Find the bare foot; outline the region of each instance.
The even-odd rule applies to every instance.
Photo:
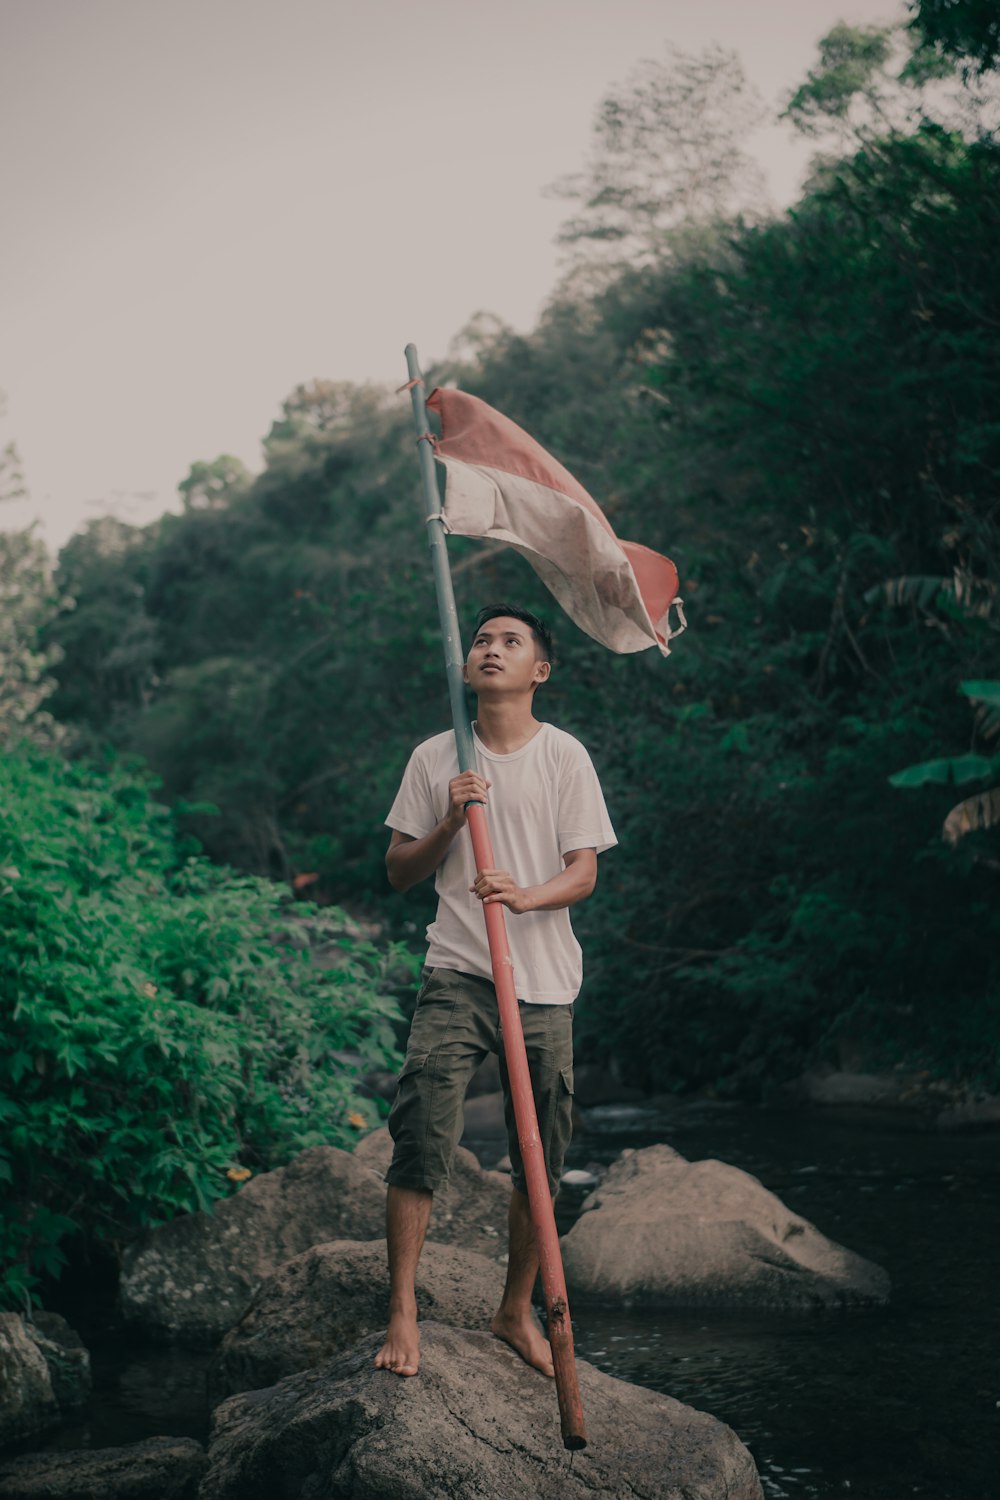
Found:
[[[416,1313],[394,1312],[390,1316],[386,1340],[374,1361],[376,1367],[389,1370],[401,1376],[414,1376],[418,1373],[420,1356],[420,1341]]]
[[[528,1363],[549,1377],[553,1377],[554,1371],[550,1345],[530,1312],[522,1317],[510,1316],[499,1310],[490,1323],[491,1332],[497,1337],[506,1342]]]

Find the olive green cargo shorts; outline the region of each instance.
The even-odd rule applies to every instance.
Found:
[[[399,1187],[436,1190],[447,1185],[455,1149],[462,1134],[464,1097],[473,1073],[489,1052],[498,1052],[514,1189],[527,1193],[503,1048],[494,984],[481,978],[445,969],[425,970],[388,1126],[395,1148],[385,1182]],[[546,1005],[518,1002],[550,1192],[556,1193],[570,1135],[573,1086],[572,1005]]]

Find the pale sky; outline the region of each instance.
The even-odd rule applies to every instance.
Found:
[[[773,113],[815,60],[816,42],[838,20],[879,24],[903,17],[898,0],[395,0],[0,0],[0,208],[0,389],[6,396],[0,446],[13,438],[21,453],[31,500],[0,510],[0,526],[40,517],[51,548],[102,511],[141,523],[177,505],[176,488],[192,461],[230,452],[259,469],[261,439],[293,386],[312,379],[404,381],[403,346],[412,339],[428,363],[478,310],[488,310],[522,330],[530,329],[558,276],[554,235],[568,205],[542,196],[546,184],[583,166],[599,99],[644,57],[662,58],[667,42],[694,52],[716,41],[735,50]],[[774,126],[749,141],[777,204],[792,201],[809,153],[786,126]]]

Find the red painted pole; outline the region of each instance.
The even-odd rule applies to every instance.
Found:
[[[528,1067],[503,907],[499,902],[483,906],[486,923],[506,1061],[538,1252],[564,1446],[569,1450],[586,1447],[586,1431],[576,1371],[572,1331],[565,1278]],[[466,811],[478,871],[496,868],[484,806],[472,803]]]
[[[539,1260],[564,1447],[571,1450],[585,1448],[587,1440],[576,1369],[566,1285],[527,1060],[503,906],[495,903],[483,906],[508,1074]],[[428,528],[460,771],[478,771],[470,720],[465,702],[459,630],[448,564],[420,370],[414,345],[407,345],[406,354],[427,514]],[[484,806],[474,802],[466,808],[477,871],[496,868]]]

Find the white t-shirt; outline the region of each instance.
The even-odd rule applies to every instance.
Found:
[[[497,755],[474,736],[481,774],[490,782],[488,819],[497,868],[508,870],[521,887],[540,885],[563,870],[563,855],[582,848],[609,849],[617,843],[594,767],[584,746],[569,734],[545,722],[527,744],[511,754]],[[493,978],[482,904],[470,890],[476,874],[471,837],[465,828],[456,837],[434,877],[439,900],[436,920],[427,928],[427,965]],[[568,908],[505,915],[518,997],[534,1003],[569,1004],[577,997],[582,979],[582,953],[572,929]],[[434,736],[414,749],[386,822],[389,827],[417,839],[428,834],[449,811],[448,781],[459,773],[453,732]]]

